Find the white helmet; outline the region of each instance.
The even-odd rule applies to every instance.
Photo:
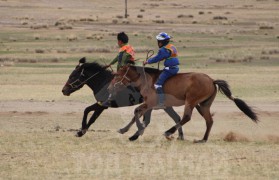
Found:
[[[167,33],[163,32],[159,33],[156,37],[156,39],[160,41],[165,40],[167,40],[171,38]]]

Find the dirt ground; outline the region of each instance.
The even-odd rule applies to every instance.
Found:
[[[212,106],[211,111],[215,120],[214,129],[212,133],[218,135],[221,141],[230,131],[241,134],[248,140],[278,143],[279,138],[278,133],[277,118],[279,114],[279,106],[276,102],[248,104],[255,110],[258,115],[260,120],[258,124],[254,123],[237,108],[233,102],[229,101],[217,101]],[[10,117],[16,120],[21,117],[26,117],[31,116],[32,118],[43,116],[70,116],[72,115],[75,120],[74,122],[66,122],[65,126],[69,126],[73,128],[61,127],[59,120],[56,125],[52,124],[56,122],[50,118],[50,122],[43,122],[38,124],[41,128],[51,130],[52,128],[65,131],[75,131],[79,129],[81,123],[83,110],[90,104],[76,101],[44,102],[31,100],[29,101],[10,101],[0,102],[0,112],[2,116]],[[121,128],[121,124],[126,125],[132,117],[132,112],[136,106],[131,107],[120,108],[111,108],[103,113],[96,123],[104,125],[101,129],[111,129],[108,131],[117,131],[117,128]],[[174,123],[165,115],[163,110],[154,110],[152,118],[154,125],[161,127],[155,131],[155,135],[157,132],[159,137],[166,129]],[[191,125],[195,124],[197,126],[193,129],[186,124],[184,128],[193,132],[203,134],[205,129],[205,125],[203,120],[198,113],[194,111],[193,117],[189,124]],[[2,121],[1,130],[10,131],[7,127],[20,126],[14,121],[8,121],[6,122]],[[119,125],[111,128],[102,121],[110,121],[107,116],[112,117],[117,116],[113,120],[115,125]],[[26,127],[22,126],[16,131],[29,131],[29,128],[36,130],[36,127]],[[176,112],[181,116],[183,113],[183,107],[175,107]],[[47,125],[54,125],[52,127],[44,126]],[[95,124],[91,127],[95,130]],[[27,122],[34,125],[37,123]],[[159,122],[161,118],[164,122]],[[244,130],[249,127],[248,131]],[[27,118],[26,121],[30,121]]]
[[[39,178],[50,179],[79,179],[83,178],[98,179],[181,179],[189,178],[202,179],[277,179],[278,175],[279,148],[278,123],[279,108],[278,103],[260,103],[252,104],[256,109],[261,121],[256,125],[239,111],[231,101],[216,101],[211,109],[214,114],[214,123],[209,140],[206,144],[193,144],[193,140],[202,138],[205,128],[205,123],[195,110],[192,120],[183,127],[186,140],[182,141],[173,140],[169,142],[161,135],[175,123],[160,110],[153,112],[151,123],[137,142],[129,142],[128,138],[135,132],[136,128],[134,127],[124,135],[120,135],[116,131],[127,123],[131,116],[132,107],[106,110],[90,129],[84,137],[78,138],[74,136],[81,123],[82,110],[89,104],[75,101],[55,102],[17,101],[0,102],[0,122],[1,148],[0,165],[1,169],[0,177],[15,179],[35,179]],[[183,108],[175,108],[181,116]]]

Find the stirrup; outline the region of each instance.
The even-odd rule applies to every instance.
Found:
[[[106,100],[108,101],[97,103],[100,105],[104,107],[110,107],[111,103],[111,101],[110,101]]]

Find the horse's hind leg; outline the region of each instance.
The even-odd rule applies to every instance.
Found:
[[[191,120],[192,110],[193,112],[193,108],[189,103],[188,105],[187,101],[184,109],[184,114],[182,120],[174,126],[164,133],[165,137],[168,139],[170,139],[170,137],[176,130],[180,128],[186,123]]]
[[[151,115],[152,109],[151,109],[149,110],[148,110],[144,113],[143,118],[143,122],[145,127],[147,127],[149,124],[151,119]]]
[[[210,112],[210,108],[215,98],[217,91],[215,91],[213,95],[207,100],[206,101],[201,103],[199,107],[199,111],[200,113],[204,118],[206,122],[206,131],[202,140],[194,140],[195,143],[202,143],[207,141],[213,124],[213,120],[212,115]]]
[[[138,129],[138,130],[134,135],[129,138],[130,141],[134,141],[134,140],[138,139],[139,136],[143,134],[145,128],[145,124],[142,124],[140,121],[140,117],[145,113],[147,109],[147,105],[145,104],[143,104],[141,105],[135,109],[135,118]]]
[[[129,123],[129,124],[125,126],[125,127],[118,130],[119,133],[122,134],[126,133],[135,122],[136,120],[135,115],[130,122]],[[146,128],[150,122],[151,116],[151,114],[152,110],[148,110],[144,115],[143,121],[145,126]]]
[[[200,106],[201,105],[196,105],[196,108],[200,115],[203,116],[202,110]]]
[[[118,133],[122,134],[126,133],[135,122],[135,115],[130,122],[123,128],[120,129],[116,132],[120,132]]]
[[[205,107],[201,106],[202,112],[203,112],[203,116],[206,122],[206,131],[202,140],[194,140],[195,143],[202,143],[207,141],[213,124],[213,120],[211,115],[209,107]]]
[[[175,122],[177,124],[181,121],[180,116],[176,113],[172,107],[166,107],[168,108],[164,109],[165,111]],[[184,140],[184,137],[182,128],[181,126],[178,130],[179,135],[177,139],[180,140]]]

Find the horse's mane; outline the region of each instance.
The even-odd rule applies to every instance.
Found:
[[[96,62],[92,62],[88,63],[85,63],[84,66],[86,70],[96,73],[98,72],[102,75],[100,76],[96,76],[94,79],[99,82],[101,83],[102,82],[110,82],[112,80],[113,76],[112,71],[108,69],[105,69],[104,66],[103,66]]]
[[[101,76],[105,79],[102,80],[104,80],[112,78],[112,71],[109,69],[105,69],[104,66],[103,66],[97,62],[93,62],[89,63],[86,63],[84,64],[85,68],[92,72],[102,72],[103,75]],[[140,66],[130,65],[130,67],[139,72],[143,72],[143,68],[145,72],[149,74],[158,74],[162,71],[157,69],[149,67],[144,67]]]
[[[109,73],[111,73],[111,70],[103,68],[105,67],[96,62],[92,62],[90,63],[85,63],[85,68],[92,69],[93,70],[94,68],[94,71],[105,71]]]

